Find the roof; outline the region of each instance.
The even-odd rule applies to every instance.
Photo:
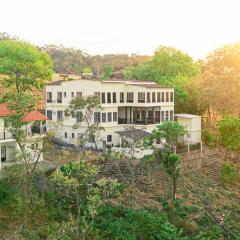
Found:
[[[56,80],[58,81],[53,81],[49,83],[45,84],[49,86],[61,85],[62,82],[67,82],[64,80]]]
[[[6,116],[10,113],[9,109],[8,109],[6,104],[5,103],[1,103],[3,104],[0,104],[0,117],[2,117]]]
[[[69,81],[59,80],[51,82],[45,85],[51,86],[55,86],[60,85],[64,82],[64,83],[68,83],[72,81],[81,81],[85,80],[92,81],[97,81],[103,83],[122,83],[126,85],[137,86],[147,88],[172,88],[174,87],[161,85],[160,84],[153,82],[155,81],[149,81],[135,80],[117,79],[113,79],[115,78],[107,80],[91,79],[76,79]]]
[[[147,136],[151,134],[150,133],[146,131],[138,129],[134,130],[127,130],[119,131],[115,131],[115,133],[119,134],[121,136],[132,139],[136,141],[141,140]]]
[[[23,119],[24,122],[30,122],[43,120],[47,120],[48,118],[43,114],[37,111],[34,111],[27,113]]]
[[[24,118],[23,119],[24,122],[31,122],[36,121],[47,120],[47,117],[43,114],[38,111],[35,110],[35,111],[30,112],[25,114]],[[4,117],[9,115],[10,113],[9,109],[8,108],[6,103],[2,103],[1,105],[0,103],[0,117]]]
[[[194,118],[201,118],[201,116],[189,114],[182,113],[180,114],[175,114],[176,117],[187,118],[191,119]]]

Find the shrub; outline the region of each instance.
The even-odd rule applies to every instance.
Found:
[[[237,173],[236,169],[234,165],[230,163],[224,163],[224,164],[221,170],[221,176],[224,182],[228,184],[233,184],[235,181],[237,177]]]
[[[150,211],[129,209],[122,206],[112,207],[114,206],[105,206],[95,219],[95,228],[99,229],[102,234],[103,239],[133,240],[158,240],[183,239],[182,235],[182,231],[169,222],[166,214],[161,213],[157,211]]]
[[[216,146],[217,138],[212,132],[209,128],[207,128],[203,130],[202,133],[202,137],[203,141],[207,146],[212,147]]]

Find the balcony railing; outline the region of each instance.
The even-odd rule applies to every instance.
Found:
[[[145,121],[145,119],[140,120],[134,119],[132,119],[130,123],[130,119],[120,118],[118,120],[118,124],[137,124],[141,125],[150,124],[156,124],[160,123],[160,119],[159,118],[155,118],[147,117]]]

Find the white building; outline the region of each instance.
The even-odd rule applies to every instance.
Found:
[[[103,110],[95,114],[93,121],[98,121],[103,128],[104,126],[104,131],[99,132],[96,137],[98,148],[102,148],[105,144],[113,146],[118,145],[120,141],[119,131],[124,131],[127,124],[143,130],[150,132],[154,129],[156,125],[166,120],[174,121],[174,88],[161,86],[153,82],[139,81],[113,80],[106,80],[102,81],[96,80],[83,80],[62,81],[58,81],[51,83],[46,86],[46,113],[49,120],[47,123],[47,130],[55,130],[55,137],[65,142],[73,144],[77,144],[79,134],[81,133],[81,129],[73,129],[74,125],[80,118],[69,116],[65,116],[64,112],[73,98],[77,96],[84,97],[96,95],[99,96]]]
[[[16,141],[8,130],[5,126],[4,118],[10,113],[6,105],[7,104],[0,104],[0,154],[1,158],[0,165],[0,170],[4,165],[8,165],[17,160],[17,155],[19,150],[19,146]],[[45,135],[44,127],[40,126],[37,130],[33,124],[38,121],[46,120],[46,117],[38,111],[33,111],[25,115],[23,120],[26,124],[23,129],[25,132],[27,137],[26,138],[25,149],[29,150],[29,153],[33,155],[33,159],[36,152],[34,149],[42,149],[42,140]],[[41,153],[39,160],[40,162],[42,159],[42,155]]]
[[[175,116],[178,122],[186,128],[187,133],[185,137],[185,141],[188,143],[193,144],[200,143],[201,141],[201,116],[189,114],[175,114]]]

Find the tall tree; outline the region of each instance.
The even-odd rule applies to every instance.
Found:
[[[2,82],[5,87],[13,87],[19,92],[23,92],[30,89],[35,88],[42,88],[45,81],[51,79],[52,69],[52,63],[50,57],[45,53],[41,52],[35,47],[31,44],[19,41],[9,40],[0,41],[0,73],[8,75]]]
[[[192,90],[196,89],[195,82],[195,78],[199,73],[199,65],[193,62],[192,58],[188,55],[175,48],[171,47],[160,46],[155,52],[155,53],[151,60],[133,67],[127,67],[124,71],[126,79],[134,79],[150,81],[154,81],[164,85],[170,86],[175,88],[175,112],[183,112],[198,113],[202,111],[201,107],[197,103],[197,91],[194,91],[195,94],[192,94]]]
[[[240,113],[239,109],[240,99],[239,90],[240,92],[240,43],[226,45],[217,49],[216,49],[207,56],[206,61],[201,63],[201,74],[199,80],[199,91],[201,95],[201,100],[206,104],[208,108],[208,114],[209,120],[212,120],[213,124],[217,122],[217,116],[224,116],[229,114],[233,114],[237,115]]]

